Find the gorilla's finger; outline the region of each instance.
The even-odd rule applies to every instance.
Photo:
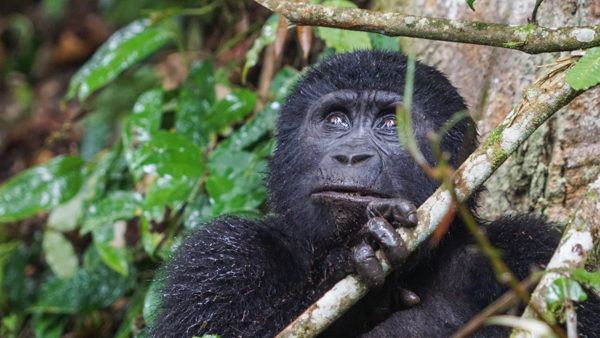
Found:
[[[416,206],[412,202],[405,200],[399,200],[394,205],[393,210],[393,214],[395,221],[399,223],[400,225],[408,227],[412,227],[416,226],[418,221],[416,212],[417,210]]]
[[[370,219],[367,224],[368,231],[370,235],[382,248],[390,264],[394,266],[398,266],[404,263],[409,253],[402,238],[388,222],[383,217],[376,217]]]
[[[415,293],[409,290],[401,288],[396,294],[396,299],[399,304],[404,307],[409,308],[418,305],[421,301],[419,296]]]
[[[353,248],[353,258],[356,271],[362,279],[366,282],[369,287],[379,287],[383,285],[385,280],[385,276],[381,264],[377,258],[372,247],[363,241]]]

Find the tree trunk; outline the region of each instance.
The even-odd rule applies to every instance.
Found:
[[[559,112],[532,135],[528,141],[506,162],[486,184],[487,190],[480,199],[480,212],[483,217],[492,218],[506,214],[533,212],[563,225],[585,197],[588,184],[597,181],[600,170],[600,87],[580,97]],[[562,55],[556,54],[530,55],[512,50],[481,46],[415,39],[402,39],[403,46],[417,51],[418,58],[428,64],[435,66],[446,74],[466,100],[472,115],[478,122],[479,134],[483,136],[501,121],[522,98],[523,90],[544,72],[544,68]],[[504,1],[476,0],[476,12],[471,11],[464,0],[427,0],[424,5],[423,0],[380,0],[375,3],[381,10],[398,11],[409,14],[467,20],[518,24],[527,23],[533,10],[535,0]],[[537,16],[538,24],[549,27],[600,23],[600,0],[545,0],[540,7]]]

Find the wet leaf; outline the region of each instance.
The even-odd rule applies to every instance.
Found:
[[[219,145],[218,149],[242,150],[250,146],[259,140],[267,133],[274,129],[278,114],[288,93],[296,82],[298,78],[298,72],[291,68],[287,67],[277,73],[272,81],[270,93],[275,99],[264,107],[265,108],[257,113],[253,119],[246,123]]]
[[[29,309],[34,312],[53,313],[76,314],[81,315],[81,313],[104,308],[108,306],[131,289],[133,280],[132,274],[127,278],[110,269],[100,262],[99,257],[94,257],[90,262],[90,256],[97,256],[97,253],[86,253],[86,257],[85,268],[81,268],[76,272],[74,276],[68,279],[61,279],[57,277],[51,277],[43,284],[39,293],[39,297],[35,304]]]
[[[98,201],[89,208],[86,213],[81,230],[82,234],[85,234],[94,231],[95,236],[102,233],[111,234],[99,239],[94,239],[103,242],[112,240],[112,230],[114,223],[118,220],[127,220],[132,218],[139,214],[141,209],[141,197],[138,193],[126,191],[114,191],[104,198]],[[106,228],[106,232],[101,230]]]
[[[211,131],[219,131],[233,122],[238,122],[248,114],[252,112],[256,102],[256,96],[253,92],[246,90],[238,90],[229,94],[222,100],[212,107],[210,113],[203,122],[202,130],[206,132]]]
[[[128,276],[129,267],[128,250],[125,248],[116,248],[111,245],[111,243],[105,242],[95,242],[95,246],[103,262],[110,268],[115,271],[124,276]]]
[[[600,83],[600,47],[596,47],[587,50],[584,56],[573,66],[566,72],[566,81],[571,87],[577,90],[585,90]]]
[[[168,175],[181,178],[182,177],[196,178],[201,175],[203,162],[200,149],[188,140],[185,136],[170,132],[159,130],[151,135],[151,139],[138,145],[136,149],[132,153],[131,159],[129,163],[130,168],[136,178],[139,179],[146,174],[161,176]]]
[[[43,244],[42,244],[46,261],[55,275],[56,275],[60,278],[68,278],[74,275],[78,267],[78,260],[74,249],[70,241],[65,238],[63,234],[57,231],[47,230],[44,233]]]
[[[116,32],[99,48],[93,56],[72,78],[66,98],[71,99],[77,97],[81,101],[85,100],[90,94],[112,81],[122,72],[152,53],[172,39],[172,34],[167,22],[154,24],[148,19],[144,19],[135,21]]]
[[[202,147],[206,145],[208,141],[208,136],[205,129],[203,129],[203,120],[210,111],[216,100],[215,89],[215,78],[213,65],[206,61],[199,61],[194,64],[190,70],[188,77],[180,90],[178,99],[175,126],[177,133],[188,136],[195,145]]]
[[[24,171],[0,186],[0,222],[8,222],[26,218],[38,212],[43,211],[58,205],[68,200],[75,195],[81,186],[83,161],[79,157],[67,156],[59,156],[45,164]]]
[[[250,50],[246,54],[246,61],[243,69],[242,76],[244,83],[249,69],[257,64],[259,56],[262,50],[267,46],[271,44],[275,41],[277,29],[279,21],[279,15],[274,14],[269,17],[262,28],[260,36],[255,40],[253,45]]]
[[[578,302],[587,300],[587,295],[584,291],[579,283],[571,279],[563,277],[558,277],[550,286],[545,299],[549,309],[551,312],[556,313],[562,306],[567,299]]]

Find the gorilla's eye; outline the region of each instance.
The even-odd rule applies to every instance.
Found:
[[[347,116],[347,115],[340,111],[335,111],[327,114],[324,119],[327,125],[333,127],[343,129],[348,129],[350,125],[350,122]]]
[[[391,131],[395,130],[396,126],[396,116],[394,115],[386,115],[380,119],[376,126],[376,128],[385,130],[390,131]]]

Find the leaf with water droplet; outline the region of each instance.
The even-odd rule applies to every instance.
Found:
[[[52,208],[68,200],[76,194],[81,187],[83,162],[80,157],[68,156],[59,156],[42,165],[31,168],[22,172],[9,180],[0,187],[0,222],[9,222],[26,218],[38,212]]]
[[[176,113],[175,128],[178,133],[183,135],[187,135],[193,143],[203,148],[208,142],[209,136],[205,127],[203,129],[203,120],[210,111],[216,100],[215,89],[215,76],[212,64],[206,61],[198,61],[191,68],[188,77],[180,90],[177,103]]]
[[[66,98],[70,100],[76,97],[82,102],[95,91],[112,81],[122,72],[152,53],[173,39],[173,34],[170,28],[171,22],[167,20],[159,23],[154,23],[148,19],[142,19],[133,22],[116,32],[101,46],[87,63],[75,74],[71,80]]]

